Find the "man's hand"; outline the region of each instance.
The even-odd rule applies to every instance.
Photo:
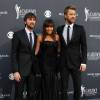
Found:
[[[21,79],[21,77],[19,73],[20,72],[15,72],[14,74],[14,78],[18,83]]]
[[[86,69],[86,64],[81,64],[80,69],[81,72],[84,72]]]

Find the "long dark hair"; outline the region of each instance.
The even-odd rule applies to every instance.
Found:
[[[43,41],[48,34],[46,31],[46,27],[53,27],[53,31],[51,35],[50,33],[50,35],[54,41],[55,39],[56,30],[54,22],[52,19],[46,19],[43,24]]]

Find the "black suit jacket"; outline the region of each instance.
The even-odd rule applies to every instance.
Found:
[[[68,68],[79,68],[81,63],[86,64],[87,54],[87,47],[86,38],[86,34],[84,29],[83,26],[75,24],[74,23],[72,37],[69,43],[70,44],[66,44],[66,43],[63,37],[63,30],[65,25],[63,25],[57,28],[57,31],[60,37],[61,45],[61,54],[62,60],[61,62],[62,66],[66,66],[66,64]],[[67,32],[66,33],[67,35]]]
[[[25,30],[26,29],[22,29],[22,30],[15,32],[13,36],[12,43],[12,62],[13,72],[18,72],[23,76],[28,76],[31,72],[35,74],[35,73],[39,73],[40,71],[39,72],[38,60],[36,56],[35,55],[35,49],[37,36],[36,35],[34,31],[34,44],[33,48],[31,48],[28,37],[27,38],[27,34]]]

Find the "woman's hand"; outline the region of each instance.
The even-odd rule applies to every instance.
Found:
[[[39,35],[37,38],[36,48],[35,51],[35,55],[37,55],[40,49],[40,44],[42,40],[42,35]]]

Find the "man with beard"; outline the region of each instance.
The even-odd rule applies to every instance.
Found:
[[[35,27],[37,19],[35,15],[34,14],[30,12],[25,15],[24,20],[25,28],[14,33],[16,34],[13,35],[12,44],[12,65],[14,74],[15,84],[15,99],[13,100],[23,100],[23,95],[24,87],[26,86],[27,95],[27,99],[30,100],[30,84],[31,86],[30,80],[30,76],[34,74],[34,75],[38,75],[39,77],[40,72],[38,66],[38,61],[35,55],[35,49],[36,41],[37,37],[34,31],[33,31]],[[33,86],[34,88],[34,83]]]
[[[71,75],[73,82],[74,93],[73,100],[80,100],[81,88],[81,72],[84,72],[86,69],[87,50],[86,35],[85,31],[83,27],[83,26],[76,24],[75,25],[76,17],[76,7],[72,5],[65,7],[64,13],[65,25],[63,25],[59,27],[58,27],[57,31],[60,37],[61,45],[61,65],[62,69],[61,73],[62,81],[62,92],[63,100],[68,100],[67,92],[68,88],[69,75]]]

